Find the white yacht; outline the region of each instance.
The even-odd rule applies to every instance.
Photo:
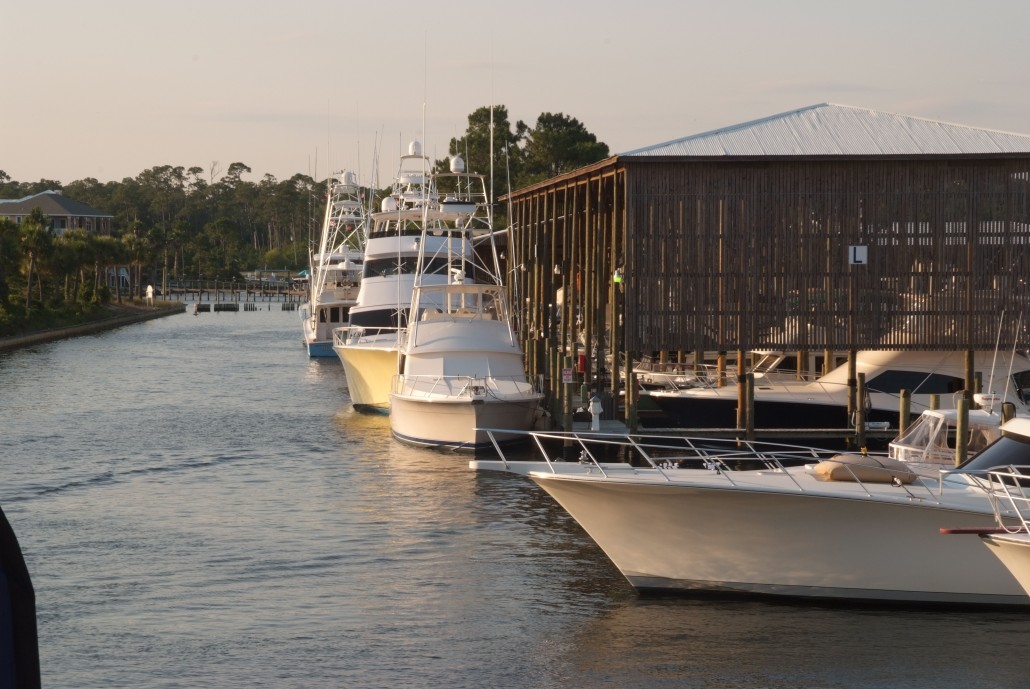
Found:
[[[965,352],[910,351],[860,351],[857,357],[856,372],[866,375],[866,422],[896,426],[900,410],[899,395],[903,388],[911,393],[911,412],[914,417],[932,406],[931,396],[938,395],[940,408],[956,407],[957,393],[965,388]],[[777,379],[768,376],[756,377],[754,393],[754,428],[815,428],[844,429],[853,425],[847,414],[848,382],[848,365],[844,364],[811,382]],[[671,390],[652,390],[646,392],[674,428],[729,428],[735,426],[738,391],[735,385],[709,386]],[[1013,402],[1019,414],[1030,412],[1023,391],[1030,391],[1030,359],[1018,354],[1002,357],[992,352],[976,352],[974,359],[975,370],[982,380],[983,390]]]
[[[330,176],[326,208],[318,248],[311,253],[307,300],[300,308],[303,341],[310,357],[333,357],[333,331],[348,324],[350,309],[356,304],[367,229],[367,214],[363,205],[357,177],[351,170]]]
[[[941,531],[948,533],[975,532],[987,548],[1012,574],[1030,596],[1030,476],[1030,467],[1025,464],[990,470],[989,477],[992,493],[999,508],[996,513],[999,517],[997,527],[985,529],[950,529]],[[1011,512],[1017,513],[1019,520],[1015,523],[1007,523],[999,516]]]
[[[526,474],[566,509],[637,589],[701,590],[728,593],[841,600],[866,600],[901,603],[1029,606],[1030,598],[1010,572],[975,539],[943,537],[940,529],[958,525],[975,529],[995,527],[996,513],[1003,523],[1018,523],[1018,514],[997,501],[986,474],[993,468],[1030,464],[1030,419],[1015,418],[1003,425],[1003,437],[957,469],[908,464],[880,455],[842,455],[823,451],[726,440],[592,434],[531,433],[547,463],[505,463],[505,470]],[[581,461],[559,461],[571,445]]]
[[[408,153],[402,156],[390,194],[382,199],[380,211],[370,214],[371,225],[366,245],[357,302],[351,309],[349,327],[335,331],[332,347],[344,366],[352,405],[357,411],[389,413],[391,381],[398,371],[398,336],[407,325],[419,254],[424,248],[435,254],[448,239],[431,234],[423,240],[424,213],[439,209],[439,199],[432,180],[430,159],[422,154],[421,143],[416,140],[409,144]],[[446,282],[448,275],[431,269],[423,281],[427,284]]]
[[[509,313],[492,225],[492,215],[483,175],[467,173],[460,155],[451,158],[451,172],[434,177],[442,200],[439,209],[428,209],[410,311],[412,317],[401,340],[401,366],[390,393],[390,423],[395,438],[413,445],[472,451],[486,447],[491,443],[483,428],[493,428],[495,441],[525,440],[525,435],[504,433],[505,429],[525,432],[533,427],[542,395],[526,377],[523,353]],[[443,269],[450,278],[446,283],[425,280]],[[435,234],[449,238],[432,253],[431,240]]]

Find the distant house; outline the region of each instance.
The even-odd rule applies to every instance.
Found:
[[[57,191],[47,191],[16,200],[0,200],[0,217],[7,218],[20,225],[37,206],[50,221],[50,228],[53,234],[60,236],[69,229],[81,229],[90,234],[110,235],[113,216],[94,209],[85,204],[66,197]]]

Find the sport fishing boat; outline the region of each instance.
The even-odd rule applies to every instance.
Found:
[[[971,528],[995,527],[997,517],[1006,523],[1019,519],[1012,509],[996,505],[986,473],[997,466],[1030,465],[1030,419],[1016,417],[1003,425],[1003,437],[958,468],[911,464],[879,455],[840,454],[814,449],[742,441],[632,435],[530,433],[547,463],[509,462],[497,448],[508,471],[526,474],[569,512],[638,590],[682,590],[821,599],[957,605],[1030,605],[1030,598],[1004,565],[975,539],[942,538],[939,529],[961,524]],[[580,461],[561,461],[570,451]]]
[[[391,383],[398,370],[398,336],[407,326],[419,255],[424,249],[436,254],[448,239],[431,234],[423,239],[424,213],[438,211],[440,203],[430,172],[431,161],[422,154],[421,143],[416,140],[409,144],[408,153],[401,157],[390,194],[382,199],[380,210],[370,215],[371,225],[366,244],[357,303],[351,308],[349,327],[334,331],[332,348],[340,359],[345,370],[351,401],[355,411],[389,413]],[[431,271],[423,279],[426,284],[445,283],[449,277],[443,272]]]
[[[331,357],[335,355],[333,349],[333,330],[347,327],[350,309],[356,304],[367,226],[367,215],[361,197],[361,191],[356,175],[349,170],[330,177],[326,208],[318,248],[310,254],[310,270],[307,299],[300,307],[303,341],[310,357]]]
[[[434,181],[443,199],[439,208],[427,209],[407,328],[401,339],[401,366],[390,393],[390,420],[393,436],[412,445],[471,451],[490,446],[489,438],[481,428],[494,428],[494,441],[525,440],[525,435],[503,431],[530,431],[543,396],[526,376],[522,350],[513,327],[502,280],[489,200],[483,175],[467,173],[460,155],[451,158],[450,173],[436,174]],[[442,272],[450,277],[448,281],[426,280]],[[434,237],[447,237],[446,243],[437,243],[432,253]]]

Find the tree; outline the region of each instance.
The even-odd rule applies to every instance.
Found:
[[[576,119],[560,113],[543,113],[538,117],[535,128],[528,130],[523,151],[523,166],[516,187],[526,186],[602,160],[609,155],[608,145],[600,142]],[[522,128],[524,124],[520,122],[518,126]]]
[[[480,107],[468,116],[468,127],[464,136],[450,139],[448,150],[449,156],[462,155],[467,171],[490,175],[492,153],[493,167],[493,178],[488,180],[488,192],[495,198],[510,191],[509,186],[508,171],[517,176],[521,167],[521,149],[517,146],[525,136],[526,126],[520,122],[515,132],[512,132],[506,105]],[[449,168],[449,160],[437,160],[434,165],[434,172],[446,172]],[[491,122],[493,126],[493,135],[491,143]]]
[[[84,280],[84,267],[92,262],[92,250],[90,246],[90,238],[83,230],[75,229],[68,231],[56,239],[55,244],[53,262],[56,273],[64,276],[63,298],[65,302],[71,301],[78,292]]]
[[[108,286],[107,282],[108,270],[113,268],[115,285],[118,296],[118,302],[121,303],[121,285],[117,268],[126,263],[126,253],[123,243],[116,238],[109,236],[97,236],[94,242],[94,279],[93,302],[98,303],[106,303],[108,296]]]
[[[9,299],[10,287],[7,281],[7,277],[11,272],[16,271],[20,254],[18,249],[19,237],[18,227],[13,222],[6,218],[0,218],[0,311],[9,305]]]
[[[21,226],[21,252],[27,263],[26,300],[26,313],[30,312],[33,275],[38,261],[42,260],[49,255],[52,245],[52,236],[48,226],[50,222],[39,207],[33,208]],[[43,301],[42,279],[37,274],[36,278],[39,288],[39,300]]]

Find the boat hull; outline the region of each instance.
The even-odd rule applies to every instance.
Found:
[[[994,515],[906,502],[884,503],[863,499],[785,492],[740,491],[729,487],[716,475],[722,487],[658,483],[644,485],[610,480],[587,480],[537,472],[530,476],[574,517],[636,589],[697,590],[843,600],[871,600],[901,603],[1030,606],[1030,599],[1007,570],[975,540],[941,537],[939,529],[958,523],[987,527],[994,524]]]
[[[1023,588],[1030,595],[1030,538],[1025,534],[994,534],[982,536],[982,540],[989,550],[1011,573]]]
[[[331,340],[327,341],[316,341],[307,343],[307,349],[309,357],[333,357],[337,355],[333,349],[333,344]]]
[[[333,347],[345,370],[350,398],[354,409],[358,411],[374,413],[389,413],[391,382],[396,373],[398,352],[396,347],[377,347],[346,346],[348,347]]]
[[[391,398],[391,429],[394,437],[403,442],[418,446],[444,448],[463,451],[474,451],[491,447],[492,443],[485,429],[492,429],[494,438],[498,443],[509,444],[528,441],[525,432],[533,428],[540,399],[533,397],[514,400],[480,400],[445,398],[438,399],[412,398],[394,394]]]
[[[764,429],[843,429],[852,426],[845,406],[816,402],[794,402],[783,400],[768,401],[756,399],[754,403],[754,427]],[[659,408],[670,426],[678,428],[735,428],[738,402],[736,397],[709,397],[666,394],[650,394],[651,398]],[[874,408],[867,411],[866,422],[889,423],[892,427],[897,425],[899,413],[897,409],[880,409]]]

